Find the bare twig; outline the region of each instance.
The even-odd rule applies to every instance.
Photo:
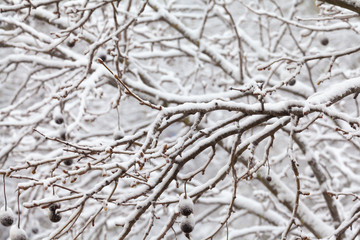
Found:
[[[120,77],[113,73],[106,65],[101,59],[97,59],[99,63],[101,63],[114,77],[126,90],[125,93],[128,94],[129,94],[137,100],[138,100],[141,105],[145,105],[153,109],[160,110],[163,108],[161,106],[157,106],[147,101],[142,100],[141,98],[134,94],[120,78],[122,77],[120,75]]]

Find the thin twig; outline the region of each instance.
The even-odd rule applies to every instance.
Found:
[[[6,193],[6,189],[5,185],[6,187],[5,179],[6,175],[4,173],[3,177],[3,181],[4,187],[3,185],[4,197],[4,201],[5,211],[7,211],[7,198]]]
[[[126,90],[125,92],[126,94],[130,94],[132,96],[137,100],[138,100],[141,105],[145,105],[153,109],[159,110],[159,112],[162,108],[163,107],[159,106],[153,104],[148,101],[145,101],[143,100],[131,91],[127,86],[120,78],[117,74],[114,74],[106,64],[105,64],[100,58],[96,60],[103,65],[113,76]]]

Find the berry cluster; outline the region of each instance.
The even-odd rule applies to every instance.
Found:
[[[10,240],[27,240],[27,235],[25,231],[17,226],[18,225],[13,225],[14,222],[15,216],[12,210],[8,207],[5,207],[5,206],[1,208],[0,213],[0,221],[3,226],[8,227],[12,226],[10,229]]]
[[[49,207],[48,215],[51,222],[58,222],[60,221],[62,217],[60,213],[57,213],[57,209],[60,209],[61,205],[58,203],[53,203],[55,204],[51,204]]]
[[[183,194],[180,196],[179,205],[179,210],[181,215],[183,215],[180,226],[181,230],[186,234],[188,234],[193,231],[195,224],[194,213],[193,215],[194,210],[194,206],[193,202],[191,198],[185,194]]]

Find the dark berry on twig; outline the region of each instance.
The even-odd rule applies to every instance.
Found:
[[[292,79],[288,82],[289,86],[292,86],[296,84],[296,79],[294,78]]]
[[[66,159],[64,162],[65,165],[68,166],[72,165],[73,161],[72,159]]]
[[[54,117],[56,118],[54,119],[55,123],[60,125],[61,124],[64,122],[64,118],[60,115]]]
[[[326,37],[325,37],[321,40],[321,44],[324,46],[328,45],[329,41],[330,40]]]
[[[100,57],[100,58],[104,63],[106,60],[106,55],[105,54],[101,54]]]
[[[0,211],[0,221],[3,226],[7,227],[11,226],[14,222],[14,215],[10,208],[9,208],[5,211],[3,207]]]
[[[189,233],[193,231],[195,223],[194,217],[192,213],[191,215],[184,217],[183,218],[180,225],[181,230],[185,233]]]

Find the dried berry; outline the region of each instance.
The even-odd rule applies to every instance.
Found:
[[[54,203],[49,206],[49,211],[54,212],[61,207],[61,204],[59,203]]]
[[[60,221],[62,217],[61,217],[60,213],[58,213],[55,211],[61,207],[62,206],[58,203],[54,203],[50,205],[49,208],[48,214],[50,221],[54,222],[58,222]]]
[[[181,230],[185,233],[189,233],[193,231],[195,224],[195,222],[193,214],[190,215],[185,217],[183,217],[183,218],[180,225]]]
[[[34,227],[33,229],[32,227],[32,232],[33,234],[37,234],[39,231],[39,229]]]
[[[324,46],[328,45],[329,41],[330,40],[326,37],[325,37],[321,40],[321,44]]]
[[[19,226],[15,225],[11,227],[10,232],[10,239],[13,240],[27,240],[27,236],[26,232],[22,229],[21,229],[17,227]]]
[[[70,39],[67,43],[67,46],[71,48],[75,46],[76,41],[74,39]]]
[[[183,194],[180,196],[179,205],[179,210],[182,215],[187,216],[188,216],[193,213],[194,206],[193,202],[189,196],[185,196],[185,194]]]
[[[73,161],[72,159],[66,159],[64,162],[65,165],[68,166],[72,165]]]
[[[101,60],[105,62],[106,60],[106,55],[104,54],[102,54],[99,56]]]
[[[7,227],[11,226],[14,222],[14,215],[11,209],[9,208],[7,208],[6,212],[5,210],[4,206],[0,211],[0,221],[3,226]]]
[[[60,115],[56,115],[54,118],[55,123],[60,125],[60,124],[64,123],[64,118]]]
[[[270,182],[272,180],[271,176],[267,176],[266,179],[266,180]]]
[[[292,79],[288,82],[289,87],[290,86],[292,86],[296,84],[296,79],[294,78]]]
[[[54,213],[56,212],[49,211],[48,215],[51,222],[58,222],[60,221],[62,217],[59,213]]]

